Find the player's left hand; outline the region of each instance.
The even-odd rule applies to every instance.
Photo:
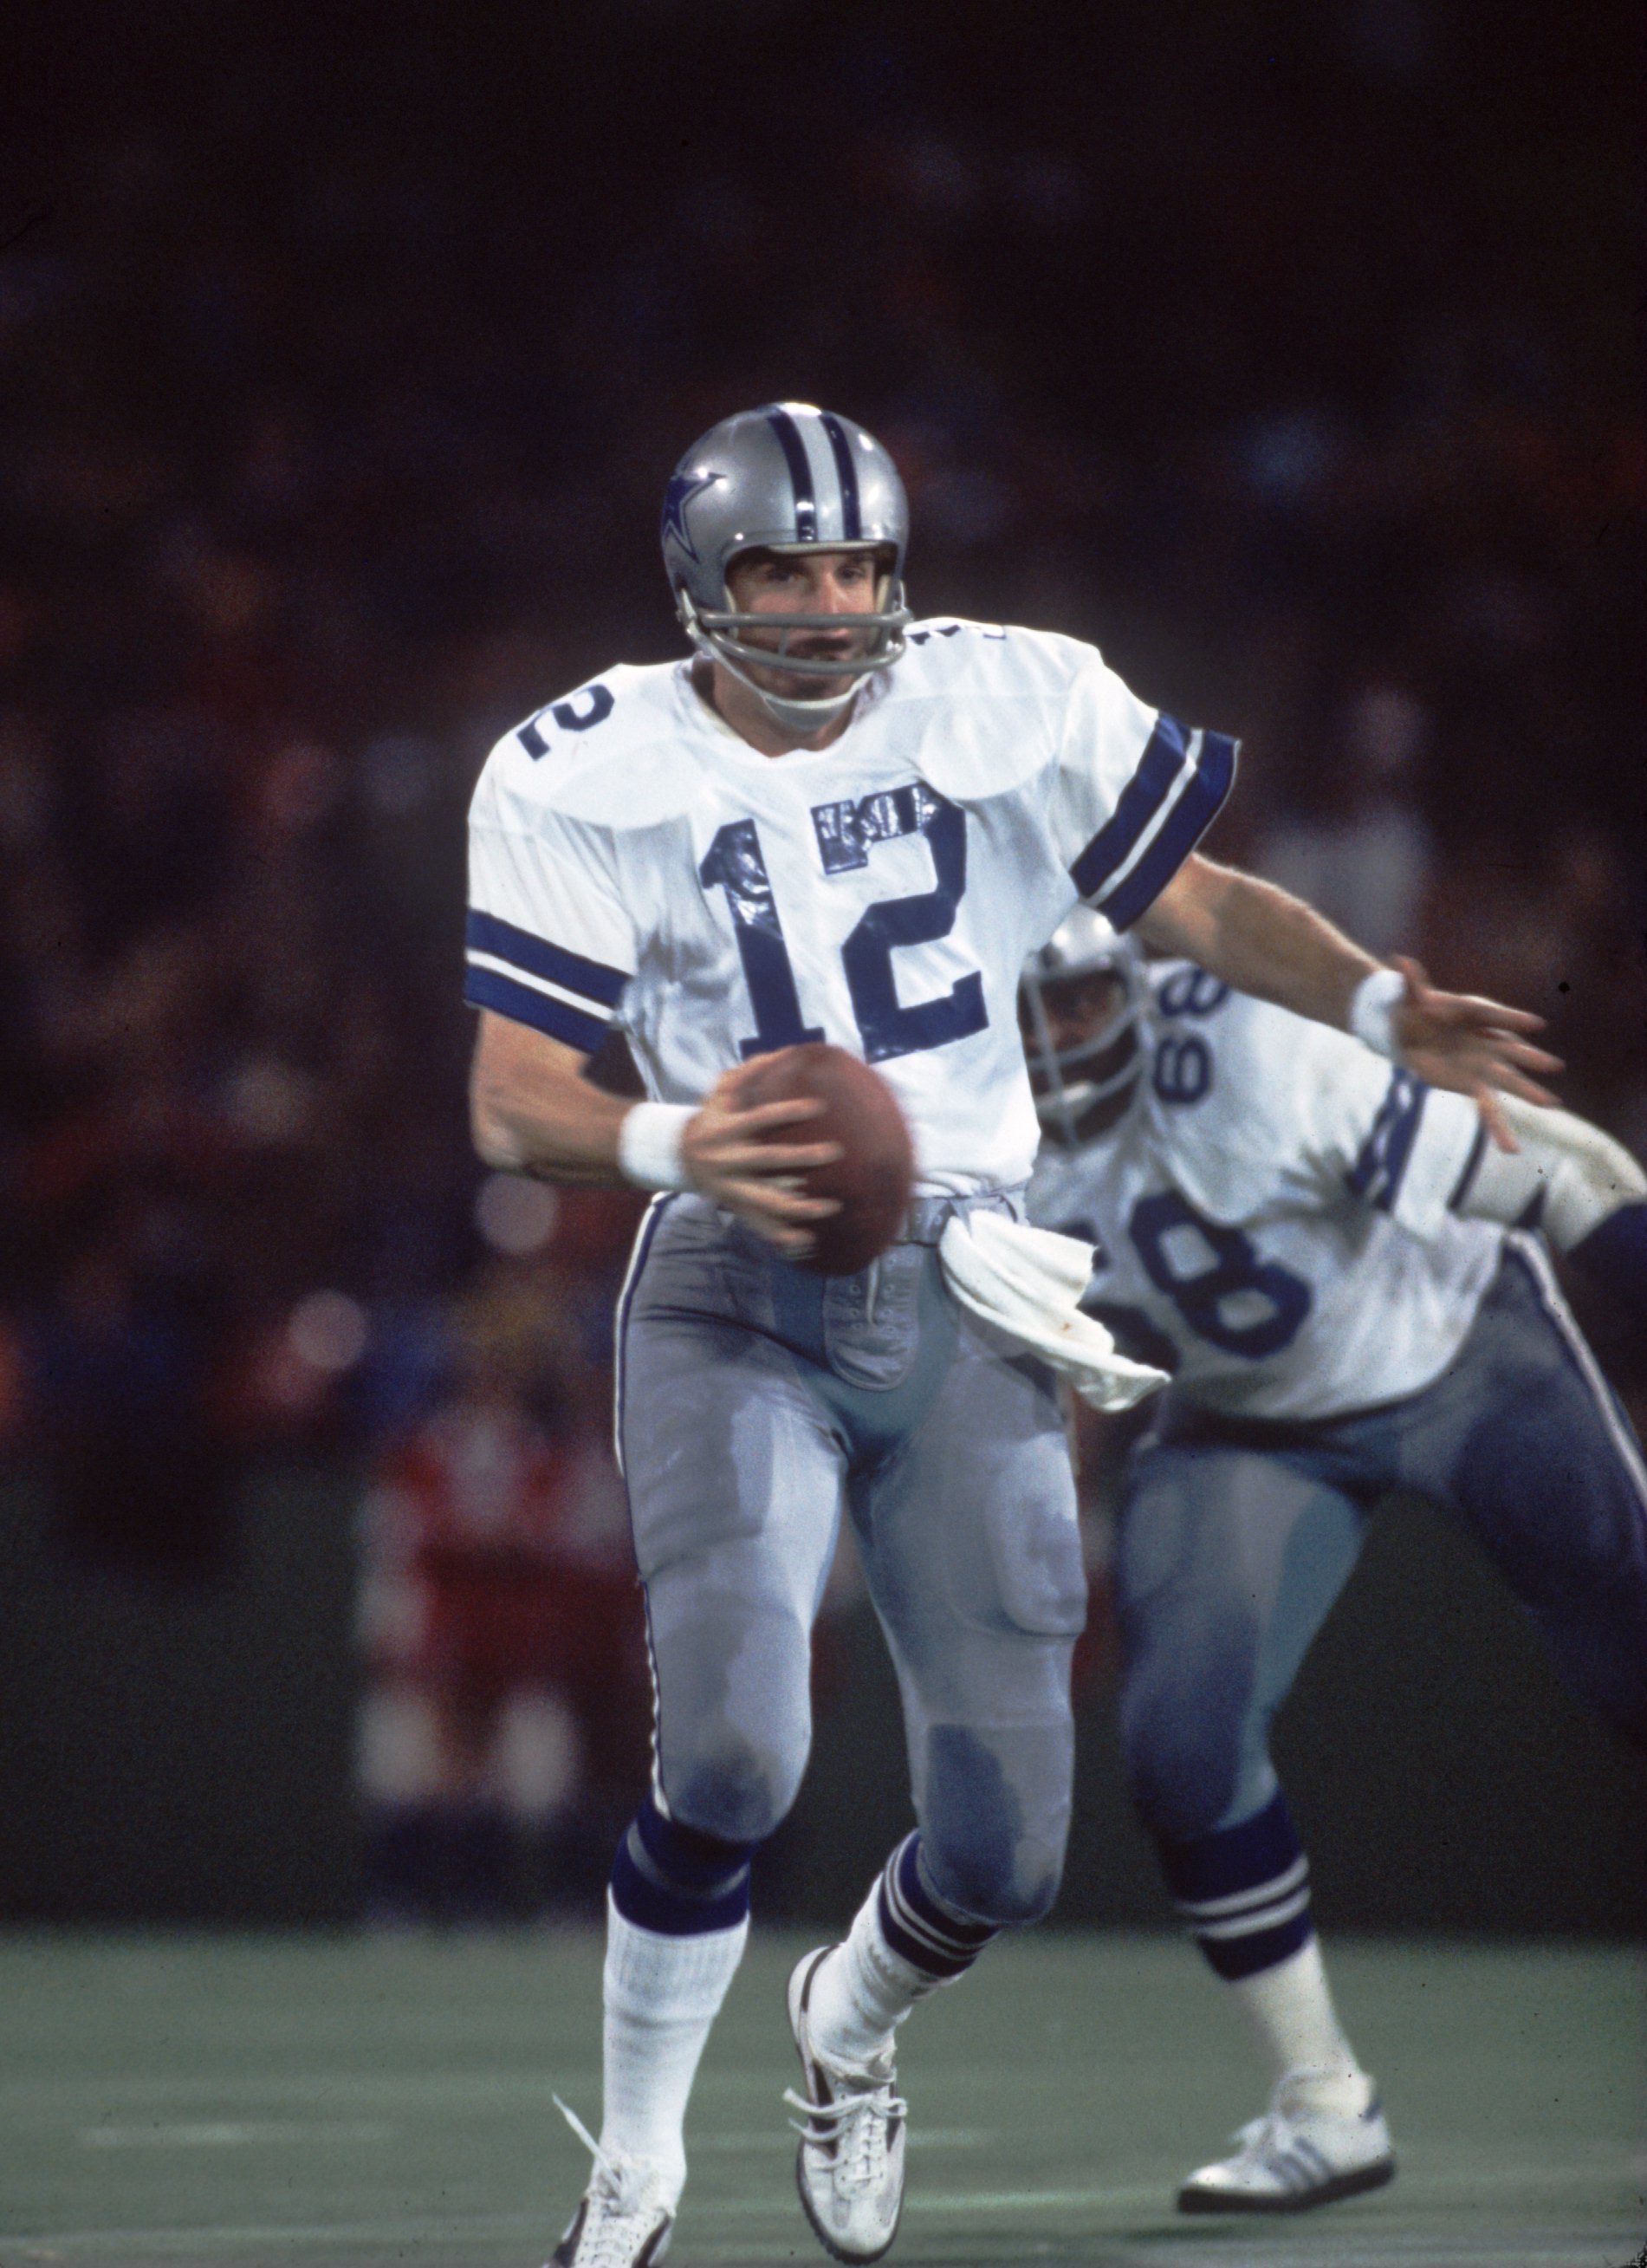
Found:
[[[1492,1140],[1500,1149],[1512,1152],[1519,1147],[1499,1105],[1499,1094],[1510,1094],[1540,1105],[1554,1105],[1557,1099],[1534,1074],[1553,1075],[1562,1068],[1561,1060],[1526,1036],[1543,1029],[1544,1018],[1476,996],[1461,996],[1433,989],[1420,963],[1395,955],[1392,963],[1406,979],[1407,995],[1393,1008],[1393,1026],[1401,1064],[1431,1084],[1461,1092],[1474,1100]]]

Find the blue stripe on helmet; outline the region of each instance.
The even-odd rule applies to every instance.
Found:
[[[811,468],[804,441],[793,418],[783,409],[776,408],[768,411],[768,422],[783,450],[794,493],[796,539],[803,543],[817,541],[817,512]]]
[[[842,512],[842,539],[850,541],[862,541],[862,522],[857,478],[848,440],[838,417],[830,413],[820,413],[820,423],[831,446],[841,489]]]

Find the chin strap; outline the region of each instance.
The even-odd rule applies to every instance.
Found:
[[[703,625],[689,593],[683,586],[678,593],[677,617],[698,654],[711,664],[719,663],[754,696],[775,722],[786,731],[805,736],[827,725],[847,709],[867,678],[899,659],[905,650],[901,632],[909,617],[901,602],[888,615],[876,618],[891,623],[890,642],[886,652],[864,659],[862,666],[850,672],[842,690],[799,699],[781,697],[763,688],[749,673],[749,664],[727,650],[727,645]],[[782,655],[774,655],[770,666],[785,666]],[[846,674],[845,668],[828,672],[833,679]],[[797,664],[804,675],[808,666]]]
[[[833,721],[850,704],[871,670],[853,678],[843,691],[815,698],[791,700],[778,697],[756,684],[746,670],[716,648],[706,635],[700,634],[695,642],[700,653],[713,662],[717,662],[754,695],[775,721],[786,731],[806,735]]]

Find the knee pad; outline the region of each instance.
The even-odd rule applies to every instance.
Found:
[[[1067,1724],[992,1728],[988,1735],[964,1727],[936,1726],[929,1734],[923,1789],[921,1846],[923,1865],[938,1896],[960,1914],[992,1926],[1028,1924],[1040,1918],[1052,1905],[1060,1883],[1070,1816],[1073,1728]]]
[[[714,1747],[683,1759],[664,1753],[662,1774],[672,1818],[724,1842],[755,1846],[767,1839],[785,1819],[798,1793],[806,1760],[805,1751],[796,1757],[725,1737]]]
[[[1146,1660],[1129,1665],[1122,1685],[1119,1710],[1121,1756],[1128,1786],[1140,1818],[1152,1835],[1182,1842],[1212,1831],[1228,1814],[1236,1795],[1248,1729],[1245,1695],[1220,1694],[1217,1680],[1202,1668],[1184,1677],[1166,1660],[1151,1667]]]
[[[611,1895],[621,1915],[637,1926],[668,1935],[691,1935],[733,1928],[748,1915],[753,1844],[724,1840],[665,1816],[650,1793],[619,1846],[611,1877]]]

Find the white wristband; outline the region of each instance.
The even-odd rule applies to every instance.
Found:
[[[642,1188],[657,1190],[679,1190],[690,1186],[682,1157],[682,1138],[687,1123],[696,1114],[694,1107],[645,1101],[632,1106],[621,1123],[618,1141],[618,1164],[624,1179]]]
[[[1394,1010],[1407,994],[1407,978],[1398,970],[1381,967],[1369,973],[1357,986],[1350,1004],[1348,1029],[1368,1047],[1387,1058],[1395,1059],[1399,1054],[1394,1026]]]

